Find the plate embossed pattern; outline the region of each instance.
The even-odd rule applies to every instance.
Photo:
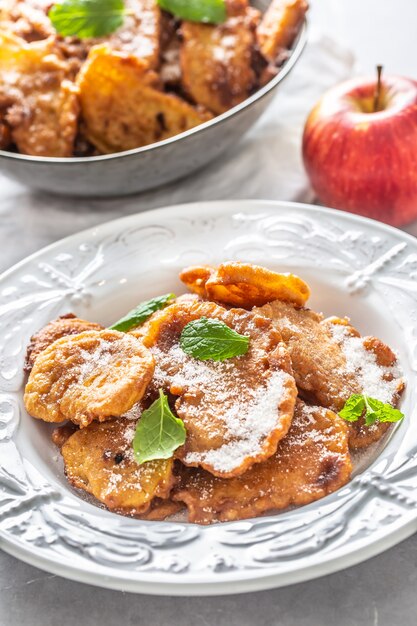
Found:
[[[159,593],[222,593],[229,583],[230,592],[275,586],[318,575],[361,560],[360,552],[372,554],[394,543],[393,534],[405,536],[417,528],[417,438],[415,419],[408,408],[415,405],[416,385],[409,383],[405,407],[407,418],[375,461],[340,491],[314,504],[279,515],[207,527],[171,522],[146,522],[117,516],[85,502],[57,480],[50,480],[22,453],[19,437],[29,419],[22,406],[23,362],[26,345],[31,334],[54,316],[73,310],[86,316],[116,289],[127,289],[119,283],[153,284],[153,291],[160,275],[162,281],[175,280],[178,269],[189,263],[216,263],[223,259],[255,261],[300,272],[329,273],[352,302],[371,300],[382,305],[403,341],[409,381],[417,372],[417,244],[407,235],[375,223],[319,208],[285,203],[264,203],[248,201],[191,205],[141,214],[76,235],[40,252],[6,273],[0,281],[0,545],[20,557],[56,573],[110,587]],[[140,286],[136,286],[136,300],[141,298]]]

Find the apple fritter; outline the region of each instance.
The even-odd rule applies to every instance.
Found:
[[[56,340],[66,336],[79,334],[85,331],[92,330],[101,330],[104,328],[99,324],[78,318],[74,314],[70,313],[58,318],[50,322],[31,337],[30,342],[27,349],[25,363],[24,367],[25,371],[30,372],[38,355]]]
[[[155,318],[159,319],[159,311],[156,311],[144,322],[141,325],[134,327],[128,332],[137,338],[141,339],[148,333],[149,327],[153,322]],[[199,299],[197,295],[192,293],[186,293],[177,297],[171,301],[171,304],[175,304],[190,303],[198,301]]]
[[[257,41],[262,54],[270,63],[275,63],[282,52],[291,48],[303,22],[306,13],[308,9],[308,3],[304,0],[273,0],[264,14],[262,19],[257,29]]]
[[[402,374],[397,365],[397,358],[390,348],[374,337],[361,337],[357,330],[346,319],[332,318],[324,320],[322,316],[308,309],[296,308],[290,304],[278,300],[254,310],[273,320],[289,350],[296,382],[304,397],[337,412],[342,409],[347,399],[353,394],[365,394],[394,406],[398,404],[404,385]],[[352,448],[362,448],[378,440],[391,425],[386,423],[378,423],[370,427],[359,422],[350,425],[350,444]]]
[[[301,506],[319,499],[335,491],[348,482],[352,468],[348,445],[348,426],[339,416],[327,409],[315,406],[308,406],[298,400],[291,427],[285,438],[280,441],[276,453],[264,462],[253,466],[245,474],[228,480],[215,477],[203,470],[183,467],[180,473],[180,482],[174,493],[174,499],[185,503],[189,513],[189,521],[202,524],[208,524],[217,521],[230,521],[258,516],[269,511],[285,509],[291,506]]]
[[[155,0],[126,0],[126,4],[127,14],[124,20],[122,27],[107,39],[110,46],[116,50],[123,51],[135,56],[142,60],[146,61],[150,67],[154,68],[158,67],[159,63],[161,31],[161,10]]]
[[[167,498],[171,490],[174,480],[172,472],[173,459],[153,461],[140,465],[134,460],[132,443],[136,427],[135,421],[123,419],[114,419],[103,423],[92,423],[87,427],[74,433],[61,448],[67,478],[72,485],[91,494],[111,510],[131,516],[139,516],[147,513],[155,498]],[[162,506],[160,502],[155,505],[153,516],[160,514],[174,511],[174,507]]]
[[[22,38],[29,43],[47,38],[54,35],[54,30],[50,21],[47,15],[47,11],[51,4],[50,0],[2,0],[0,7],[0,31],[7,30]]]
[[[200,266],[189,266],[182,270],[179,275],[180,280],[186,285],[188,289],[204,299],[208,298],[206,287],[207,282],[216,271],[214,267],[206,265]]]
[[[196,126],[212,118],[210,113],[198,110],[174,94],[168,94],[161,91],[158,75],[150,70],[147,63],[133,56],[112,51],[108,46],[102,45],[92,49],[87,60],[77,78],[85,134],[88,140],[103,153],[111,153],[132,149],[166,139]]]
[[[229,305],[236,306],[246,309],[250,309],[255,306],[261,306],[276,299],[290,302],[302,307],[310,296],[310,290],[307,284],[296,275],[277,273],[257,265],[238,262],[221,263],[217,268],[206,266],[192,266],[184,269],[180,274],[180,278],[188,288],[202,297],[220,302]]]
[[[252,65],[255,45],[255,30],[259,20],[259,12],[249,7],[242,7],[242,3],[234,3],[233,9],[229,7],[228,18],[224,23],[217,25],[183,22],[181,27],[182,39],[180,58],[182,73],[182,82],[185,90],[195,103],[202,105],[215,114],[220,114],[246,99],[255,88],[257,77]]]
[[[0,31],[2,26],[9,31],[30,42],[53,37],[57,47],[78,69],[92,47],[105,41],[115,50],[127,52],[147,62],[150,67],[156,68],[159,64],[162,12],[155,0],[125,0],[126,14],[123,21],[123,25],[107,37],[93,38],[60,37],[56,33],[47,14],[53,2],[48,0],[3,0],[0,10]]]
[[[186,465],[203,467],[214,474],[223,477],[239,475],[252,465],[263,460],[275,452],[279,440],[287,433],[293,414],[296,390],[288,354],[271,322],[265,318],[240,309],[227,310],[213,303],[194,300],[186,300],[174,304],[155,314],[149,322],[147,333],[141,340],[151,351],[155,359],[155,373],[150,388],[150,394],[155,396],[160,388],[174,396],[176,413],[183,420],[187,431],[186,444],[176,452]],[[220,320],[237,332],[250,337],[249,350],[245,355],[219,362],[198,360],[187,355],[179,345],[180,335],[187,323],[203,317]]]
[[[152,355],[139,340],[130,335],[108,330],[96,331],[92,330],[59,339],[38,355],[26,386],[24,398],[26,408],[29,414],[36,418],[49,422],[61,422],[68,419],[83,428],[94,420],[103,421],[113,416],[117,417],[129,411],[143,396],[154,371],[154,361]]]
[[[5,121],[10,131],[12,140],[16,145],[20,153],[37,156],[66,157],[72,156],[78,123],[79,109],[77,90],[75,86],[68,78],[70,74],[68,65],[56,49],[53,38],[27,44],[23,39],[2,32],[0,36],[0,109],[5,110]]]

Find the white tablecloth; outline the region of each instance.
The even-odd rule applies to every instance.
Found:
[[[0,214],[1,270],[41,247],[74,232],[120,216],[167,205],[202,200],[240,198],[254,198],[305,201],[314,200],[301,162],[301,141],[303,125],[308,113],[323,91],[349,75],[353,65],[353,56],[330,39],[321,37],[311,40],[299,63],[279,89],[274,102],[252,130],[233,148],[219,160],[182,181],[134,197],[104,200],[64,198],[32,191],[0,175]]]

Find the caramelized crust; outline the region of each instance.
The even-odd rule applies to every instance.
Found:
[[[77,78],[85,134],[88,140],[103,153],[111,153],[132,149],[163,140],[190,129],[212,118],[208,112],[198,110],[176,95],[164,93],[161,89],[158,75],[150,71],[147,63],[133,56],[115,52],[105,45],[93,49]]]
[[[38,355],[56,340],[66,336],[79,334],[88,330],[100,330],[104,328],[99,324],[78,318],[74,314],[70,313],[58,318],[50,322],[43,328],[33,335],[30,340],[27,350],[24,368],[26,372],[30,372]]]
[[[38,156],[67,157],[72,156],[77,129],[79,110],[77,91],[70,79],[70,72],[67,64],[57,49],[53,38],[29,44],[23,40],[5,33],[0,33],[0,110],[5,110],[5,121],[10,131],[12,140],[16,145],[20,153]]]
[[[305,15],[308,9],[308,3],[304,0],[273,0],[266,11],[257,30],[257,39],[260,50],[264,57],[271,63],[275,63],[284,50],[291,48],[304,20]]]
[[[220,114],[246,99],[256,86],[256,75],[252,66],[255,41],[255,29],[259,19],[259,12],[247,7],[242,13],[239,6],[232,16],[229,16],[226,22],[217,26],[187,22],[183,22],[181,28],[183,42],[181,47],[180,58],[182,73],[182,80],[185,90],[195,103],[202,105],[215,114]]]
[[[185,503],[189,513],[189,521],[202,524],[207,524],[218,521],[229,521],[255,517],[270,511],[285,509],[291,506],[301,506],[319,499],[338,489],[348,482],[352,469],[348,446],[348,432],[346,423],[334,413],[321,407],[307,406],[298,400],[293,421],[287,436],[279,444],[276,453],[262,464],[255,465],[241,476],[226,480],[215,477],[202,469],[182,468],[180,475],[180,481],[173,498]]]

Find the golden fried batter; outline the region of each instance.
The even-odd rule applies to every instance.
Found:
[[[108,42],[113,49],[126,52],[135,56],[142,60],[146,60],[149,66],[153,68],[157,67],[159,63],[161,30],[161,10],[155,0],[126,0],[127,15],[124,20],[122,27],[108,38]]]
[[[286,437],[280,442],[276,453],[265,462],[255,465],[241,476],[227,480],[214,477],[204,470],[184,467],[181,473],[180,483],[174,494],[174,499],[184,502],[189,510],[189,521],[202,524],[207,524],[217,521],[228,521],[254,517],[270,511],[284,509],[290,506],[301,506],[319,499],[338,489],[348,482],[352,468],[348,447],[348,433],[346,423],[333,412],[322,407],[308,406],[298,400],[291,427]]]
[[[260,51],[266,59],[272,63],[276,62],[280,54],[291,47],[299,31],[308,8],[308,3],[304,0],[273,0],[266,11],[257,30],[257,39]]]
[[[56,341],[43,351],[36,359],[26,387],[24,399],[26,408],[30,415],[48,422],[61,422],[68,419],[83,428],[94,420],[103,421],[112,416],[119,416],[130,410],[143,396],[154,370],[153,357],[140,341],[130,335],[108,330],[87,331],[77,335],[64,337]]]
[[[37,356],[56,340],[64,336],[75,335],[88,330],[100,330],[104,328],[99,324],[81,319],[70,313],[62,316],[50,322],[44,327],[32,336],[27,350],[24,368],[26,372],[30,372]]]
[[[176,452],[186,465],[203,467],[218,476],[227,477],[241,474],[252,465],[263,460],[275,452],[278,442],[287,433],[292,418],[296,394],[296,389],[287,352],[271,322],[262,317],[240,309],[227,310],[213,303],[189,300],[173,304],[153,316],[148,325],[148,332],[142,339],[145,345],[150,348],[155,359],[155,374],[151,384],[154,394],[161,388],[177,397],[174,407],[187,428],[187,439],[185,445]],[[239,333],[250,337],[249,349],[246,355],[219,362],[197,360],[187,355],[179,346],[180,335],[187,323],[203,317],[220,320]]]
[[[167,498],[174,482],[172,471],[173,459],[153,461],[140,465],[134,460],[132,444],[136,425],[134,421],[123,419],[114,419],[103,423],[92,423],[88,427],[73,434],[62,447],[66,476],[71,484],[91,494],[113,511],[134,516],[146,513],[155,497]],[[160,510],[160,514],[173,509],[165,507]],[[157,506],[154,515],[158,515]]]
[[[259,19],[259,14],[255,9],[236,6],[224,24],[215,25],[187,22],[182,22],[181,31],[183,40],[180,55],[183,87],[195,103],[202,105],[215,114],[220,114],[246,99],[254,89],[256,84],[256,75],[252,65],[255,42],[255,29]]]
[[[126,52],[144,60],[152,67],[157,67],[159,63],[162,13],[155,0],[125,0],[127,10],[121,27],[107,37],[79,39],[75,37],[61,37],[57,35],[47,15],[52,3],[47,0],[2,0],[0,11],[0,31],[2,27],[30,42],[53,37],[56,43],[57,48],[61,50],[72,65],[78,69],[92,47],[105,41],[115,50]]]
[[[206,287],[206,283],[216,271],[214,267],[206,265],[201,266],[190,266],[182,270],[179,275],[180,280],[186,285],[188,289],[204,299],[208,298]]]
[[[5,120],[10,130],[12,139],[20,153],[38,156],[63,157],[72,156],[78,121],[79,109],[77,90],[72,82],[68,78],[70,74],[68,65],[56,49],[53,38],[28,44],[24,40],[10,34],[0,33],[0,108],[6,111]]]
[[[273,320],[289,350],[296,382],[303,395],[312,401],[336,411],[340,411],[351,394],[363,393],[387,403],[397,405],[404,386],[403,378],[397,367],[397,358],[390,348],[377,339],[370,337],[361,338],[357,330],[350,325],[348,321],[335,318],[323,320],[322,316],[308,309],[298,309],[289,304],[277,300],[255,311]],[[378,440],[389,427],[389,424],[377,424],[372,427],[368,427],[359,422],[350,426],[351,436],[350,443],[353,448],[362,448]]]
[[[159,317],[159,311],[156,311],[144,322],[140,325],[133,328],[128,332],[137,338],[142,339],[148,332],[150,324],[152,324],[154,319]],[[186,293],[177,297],[171,301],[171,304],[189,303],[198,301],[198,295],[190,293]]]
[[[51,4],[49,0],[8,0],[2,0],[0,7],[0,31],[7,30],[20,37],[29,43],[47,38],[55,34],[51,23],[47,15],[47,11]]]
[[[205,298],[229,305],[250,309],[255,306],[260,306],[277,299],[291,302],[299,306],[303,306],[309,297],[310,291],[308,285],[297,276],[290,274],[280,274],[257,265],[238,262],[227,262],[219,265],[217,269],[209,266],[192,266],[184,269],[180,274],[180,278],[190,290]]]
[[[103,153],[112,153],[135,148],[166,139],[196,126],[210,119],[213,115],[198,110],[174,94],[168,94],[161,91],[158,76],[149,67],[147,63],[135,57],[113,51],[106,45],[93,48],[76,81],[80,91],[80,98],[85,134],[89,141]]]

